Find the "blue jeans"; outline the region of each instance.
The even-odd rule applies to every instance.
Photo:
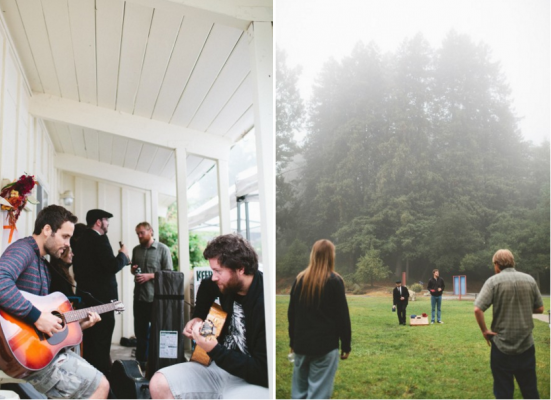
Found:
[[[431,321],[434,322],[435,320],[435,307],[437,304],[437,321],[441,321],[441,312],[442,296],[431,296],[431,308],[432,312],[431,317]]]
[[[339,361],[339,349],[337,348],[322,356],[310,356],[295,354],[295,361],[292,382],[292,390],[291,397],[294,399],[330,399],[332,394],[334,379]]]
[[[536,365],[535,354],[535,347],[533,346],[523,353],[516,355],[508,355],[501,352],[496,345],[492,343],[491,350],[491,368],[494,380],[494,394],[497,399],[512,399],[514,392],[514,377],[516,379],[524,399],[540,399],[537,387]]]

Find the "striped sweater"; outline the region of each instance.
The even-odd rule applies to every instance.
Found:
[[[21,295],[20,290],[41,296],[47,295],[50,282],[50,275],[44,260],[40,255],[39,247],[33,237],[29,236],[21,239],[10,245],[5,251],[0,258],[0,308],[12,315],[22,319],[28,323],[33,323],[40,317],[40,311]]]

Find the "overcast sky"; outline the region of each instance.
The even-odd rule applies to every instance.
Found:
[[[523,118],[520,125],[523,136],[537,144],[550,138],[550,0],[314,0],[276,0],[276,14],[275,34],[277,46],[286,51],[288,66],[301,65],[303,69],[299,86],[304,99],[309,100],[312,85],[321,70],[322,65],[332,56],[338,61],[350,54],[355,44],[361,40],[366,44],[373,40],[383,52],[395,52],[402,41],[421,32],[433,48],[440,48],[443,39],[452,28],[458,33],[469,35],[475,43],[484,42],[492,48],[494,61],[500,60],[502,71],[510,85],[516,115]]]

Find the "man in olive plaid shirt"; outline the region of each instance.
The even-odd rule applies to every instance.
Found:
[[[513,254],[508,250],[500,249],[493,256],[493,262],[496,275],[488,279],[483,286],[474,303],[474,310],[475,316],[483,335],[491,349],[491,368],[494,379],[494,395],[498,398],[513,399],[514,387],[514,378],[516,378],[521,391],[524,398],[538,399],[534,341],[532,336],[533,324],[532,313],[543,313],[543,305],[542,298],[534,278],[527,274],[519,272],[514,269],[515,264]],[[491,330],[487,329],[483,312],[493,304],[493,317]]]

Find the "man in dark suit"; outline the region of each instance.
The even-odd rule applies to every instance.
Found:
[[[130,260],[126,246],[122,245],[116,257],[107,236],[109,220],[113,215],[103,210],[96,209],[88,211],[86,218],[88,228],[83,232],[74,249],[74,258],[73,262],[75,279],[77,283],[77,294],[84,295],[83,291],[89,292],[92,296],[83,296],[87,306],[94,306],[104,303],[109,303],[113,300],[118,300],[118,290],[115,274],[121,270],[124,266],[130,264]],[[102,321],[84,332],[83,341],[83,357],[106,376],[109,372],[111,367],[110,351],[112,336],[115,325],[114,311],[102,315]]]
[[[401,285],[401,280],[396,280],[396,286],[393,291],[393,308],[397,309],[397,313],[400,325],[406,325],[406,310],[408,303],[409,296],[409,292],[406,287]]]

